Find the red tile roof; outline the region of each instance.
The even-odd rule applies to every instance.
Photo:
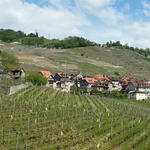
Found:
[[[40,72],[44,77],[48,79],[52,74],[51,72],[45,70],[41,70]]]
[[[83,78],[83,80],[84,80],[89,84],[95,84],[93,83],[97,82],[97,80],[93,78],[87,77]]]
[[[102,80],[111,81],[109,78],[109,77],[102,75],[98,74],[97,76],[96,74],[94,78],[99,81]]]
[[[95,79],[98,80],[103,80],[104,79],[104,75],[103,75],[97,74],[99,75],[95,75]]]

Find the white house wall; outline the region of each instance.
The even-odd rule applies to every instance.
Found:
[[[136,93],[136,100],[143,100],[148,99],[148,95],[144,93]]]

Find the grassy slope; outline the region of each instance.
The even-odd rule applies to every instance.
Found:
[[[142,56],[137,53],[127,50],[121,50],[113,48],[109,49],[102,48],[98,47],[94,47],[78,48],[64,50],[48,49],[31,47],[25,46],[8,44],[0,42],[0,50],[6,50],[13,53],[17,56],[18,56],[23,67],[28,71],[37,71],[40,69],[48,69],[51,71],[58,71],[77,72],[82,72],[89,75],[93,75],[99,73],[109,75],[113,75],[115,71],[117,71],[122,75],[128,75],[137,77],[142,78],[148,78],[150,75],[150,62],[148,61]],[[82,57],[81,54],[85,54]]]

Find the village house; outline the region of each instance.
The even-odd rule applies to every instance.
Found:
[[[53,87],[53,85],[54,81],[53,76],[51,72],[45,70],[41,70],[39,73],[44,77],[46,78],[48,82],[46,86],[49,87]]]
[[[124,80],[122,78],[118,77],[110,77],[102,75],[95,75],[95,79],[99,81],[99,83],[106,85],[104,86],[109,88],[106,89],[110,92],[116,90],[121,91],[122,89],[122,85],[124,82]]]
[[[59,82],[65,81],[69,78],[68,74],[62,73],[56,73],[53,77],[55,82],[61,81]]]
[[[150,84],[148,84],[148,81],[144,80],[140,80],[132,79],[125,82],[128,83],[123,86],[123,90],[122,91],[126,93],[130,92],[131,91],[147,91],[147,89],[150,93]]]
[[[130,99],[141,100],[145,100],[149,98],[150,98],[150,94],[146,92],[136,91],[130,91],[128,95],[129,100]]]
[[[150,93],[150,85],[144,85],[146,86],[141,86],[137,87],[137,90],[141,92],[143,92]]]
[[[122,78],[118,77],[109,77],[110,80],[108,84],[108,91],[110,92],[116,90],[120,92],[122,89],[122,85],[124,82],[124,80]]]
[[[131,91],[136,91],[139,85],[140,87],[141,84],[137,79],[129,77],[125,77],[123,78],[124,82],[122,85],[122,93],[129,93]]]
[[[71,74],[73,75],[69,75],[64,73],[56,73],[53,77],[54,81],[53,88],[59,90],[61,90],[66,92],[70,92],[71,87],[75,84],[74,79],[75,75]]]
[[[107,92],[108,88],[109,87],[105,84],[99,83],[97,82],[92,85],[92,89],[95,89],[100,92],[103,93]]]
[[[136,91],[139,85],[138,82],[129,82],[126,84],[122,85],[122,92],[125,93],[129,93],[131,91]]]
[[[95,82],[96,84],[97,80],[95,78],[89,77],[84,77],[84,78],[80,80],[78,86],[79,88],[84,90],[85,93],[90,93],[90,92],[92,89],[92,84],[93,86]]]
[[[69,80],[63,81],[61,83],[61,90],[65,92],[69,92],[67,93],[71,92],[72,87],[76,84],[75,83],[73,80],[67,79]]]
[[[137,80],[132,78],[128,78],[128,83],[126,87],[124,89],[125,92],[128,93],[128,97],[129,99],[142,100],[146,100],[146,99],[150,98],[150,84],[148,84],[148,81],[144,80]]]
[[[15,69],[16,70],[12,70],[10,73],[11,77],[15,80],[21,80],[25,78],[25,74],[26,75],[24,70],[22,69]]]
[[[105,84],[103,83],[107,84],[109,84],[107,83],[111,81],[108,76],[97,74],[99,75],[95,75],[94,78],[100,83]]]

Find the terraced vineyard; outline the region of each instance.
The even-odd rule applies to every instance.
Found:
[[[9,150],[24,150],[36,149],[34,150],[43,149],[47,150],[64,149],[79,149],[83,150],[86,149],[115,150],[119,149],[124,150],[129,150],[133,149],[140,150],[148,150],[150,147],[150,107],[148,102],[143,102],[140,106],[138,102],[131,103],[119,100],[88,96],[63,93],[46,88],[38,87],[30,87],[11,97],[1,96],[0,103],[0,149]]]

